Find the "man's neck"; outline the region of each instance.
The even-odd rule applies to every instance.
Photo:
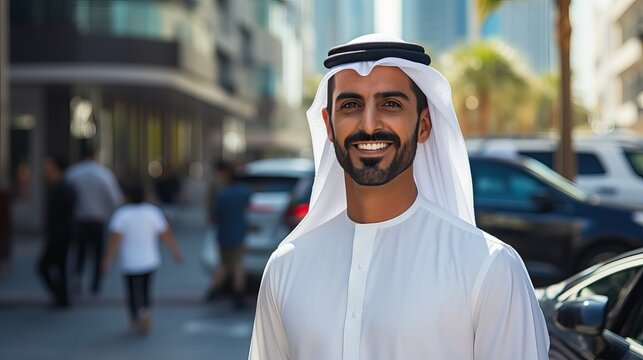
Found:
[[[378,186],[363,186],[354,182],[350,175],[344,174],[345,180],[347,203],[347,209],[348,217],[353,221],[357,223],[374,223],[389,220],[401,214],[410,208],[416,199],[418,192],[413,176],[413,171],[412,166],[406,170],[388,183]]]

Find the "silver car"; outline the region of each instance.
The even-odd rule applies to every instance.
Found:
[[[249,275],[261,275],[270,255],[291,230],[285,220],[287,207],[290,203],[293,191],[300,183],[311,177],[314,172],[313,160],[300,158],[278,158],[276,159],[264,159],[248,163],[243,170],[242,179],[253,191],[248,210],[248,228],[245,242],[247,250],[244,260],[245,267]]]
[[[291,224],[288,212],[289,206],[297,193],[297,189],[308,183],[314,174],[314,164],[312,160],[303,158],[274,158],[251,161],[243,167],[239,175],[240,181],[244,183],[251,189],[252,193],[247,211],[247,218],[248,226],[245,241],[247,251],[243,261],[249,277],[260,277],[271,254],[291,230]],[[217,236],[215,231],[209,233],[206,245],[203,250],[203,263],[208,271],[218,265],[219,261],[215,248],[211,246],[217,242],[210,239]]]

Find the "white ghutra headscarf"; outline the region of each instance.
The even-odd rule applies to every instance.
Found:
[[[312,140],[315,168],[315,176],[310,203],[309,213],[283,242],[288,242],[312,230],[336,216],[347,208],[343,171],[337,160],[332,142],[328,140],[325,126],[322,116],[322,109],[326,107],[328,82],[331,77],[342,70],[352,69],[364,76],[368,75],[375,66],[395,66],[405,72],[426,95],[432,126],[429,140],[419,145],[413,165],[414,176],[420,195],[460,218],[475,225],[473,206],[472,181],[466,147],[453,107],[449,82],[437,71],[428,65],[396,57],[386,57],[373,61],[362,61],[339,64],[331,68],[321,81],[317,90],[314,100],[307,113]],[[381,34],[371,34],[354,39],[345,45],[372,43],[407,43],[397,38]]]

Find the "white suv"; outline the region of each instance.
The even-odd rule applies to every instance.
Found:
[[[639,207],[643,207],[643,139],[628,140],[591,137],[581,137],[574,140],[574,146],[577,156],[577,177],[575,181],[590,194],[596,195],[605,203]],[[469,153],[474,154],[505,157],[527,156],[537,160],[552,168],[558,141],[552,138],[476,138],[466,140]]]

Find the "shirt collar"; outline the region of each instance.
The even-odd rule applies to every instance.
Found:
[[[350,219],[345,210],[344,215],[347,220],[357,228],[362,229],[373,229],[386,228],[394,226],[399,224],[403,222],[413,215],[419,207],[420,199],[421,196],[418,194],[410,207],[402,213],[391,219],[379,222],[369,223],[357,223]]]

